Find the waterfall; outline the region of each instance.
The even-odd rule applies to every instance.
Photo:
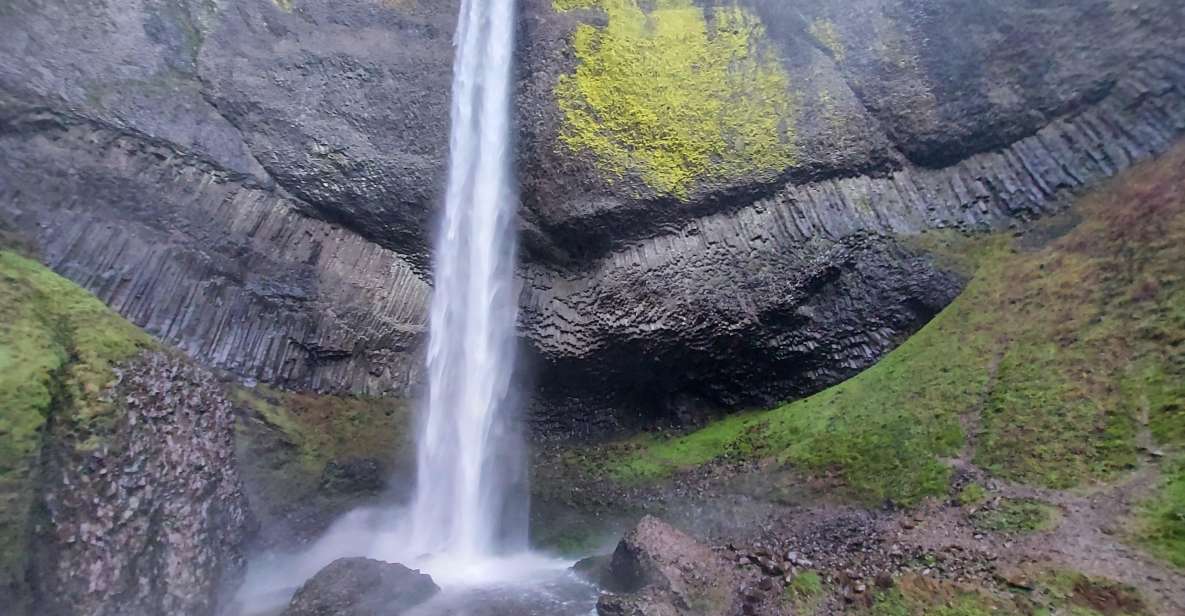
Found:
[[[512,185],[510,112],[515,0],[463,0],[456,33],[452,93],[450,153],[447,190],[442,223],[435,248],[434,279],[427,364],[429,390],[418,437],[417,482],[411,509],[409,550],[468,559],[488,557],[498,552],[525,547],[525,515],[513,513],[517,504],[508,497],[523,477],[521,448],[510,420],[509,386],[514,363],[516,304],[514,281],[516,191]]]
[[[515,0],[462,0],[455,42],[448,180],[441,223],[436,241],[427,366],[428,392],[421,410],[417,446],[417,479],[415,493],[407,508],[386,505],[358,508],[338,520],[316,543],[297,555],[272,555],[253,564],[239,599],[256,611],[273,610],[290,596],[292,580],[306,580],[336,558],[361,555],[420,568],[446,589],[507,585],[529,594],[523,584],[547,584],[563,579],[570,562],[527,550],[527,504],[524,444],[516,426],[510,388],[515,359],[517,303],[514,278],[517,191],[513,185],[510,116]],[[576,585],[588,607],[596,600],[585,584]],[[540,600],[555,600],[547,586]]]

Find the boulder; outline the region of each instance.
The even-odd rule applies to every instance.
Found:
[[[734,600],[741,582],[730,562],[693,538],[652,516],[647,516],[621,540],[602,579],[605,588],[610,591],[600,598],[597,608],[599,616],[653,616],[732,613]]]
[[[578,561],[571,567],[571,571],[577,576],[592,583],[604,588],[608,588],[610,581],[609,576],[610,566],[612,562],[612,554],[600,554],[584,558]]]
[[[428,575],[401,565],[365,558],[338,558],[301,585],[282,616],[397,616],[426,601],[438,593],[440,589]]]
[[[218,612],[222,590],[238,585],[245,567],[243,548],[255,525],[235,462],[233,410],[215,376],[173,352],[153,350],[140,353],[114,370],[114,382],[98,396],[111,402],[106,406],[90,406],[78,401],[52,408],[39,463],[43,501],[31,541],[32,567],[28,573],[37,600],[30,614],[108,616],[210,616]],[[86,420],[84,413],[102,409],[102,420]],[[20,607],[2,613],[19,616]]]

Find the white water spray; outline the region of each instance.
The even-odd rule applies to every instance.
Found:
[[[418,442],[417,488],[411,509],[409,550],[457,559],[483,559],[502,551],[525,548],[525,515],[516,515],[508,496],[522,475],[521,453],[508,417],[508,391],[514,363],[516,304],[513,276],[515,252],[514,218],[517,196],[511,181],[510,87],[514,41],[514,0],[463,0],[456,34],[449,174],[443,222],[436,247],[435,288],[431,306],[428,360],[429,396]]]

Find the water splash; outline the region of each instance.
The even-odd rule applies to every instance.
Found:
[[[511,179],[510,87],[514,41],[514,0],[463,0],[455,42],[449,175],[443,222],[436,247],[435,288],[431,306],[428,360],[429,394],[418,442],[417,488],[412,502],[408,550],[459,559],[483,559],[508,550],[525,549],[526,518],[508,498],[524,477],[521,450],[509,421],[508,391],[514,363],[516,305],[513,275],[515,240],[514,212],[517,198]]]

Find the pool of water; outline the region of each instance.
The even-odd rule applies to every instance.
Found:
[[[571,573],[572,560],[535,552],[479,559],[406,553],[408,543],[400,512],[385,507],[358,509],[341,518],[318,540],[305,549],[297,552],[274,551],[258,554],[249,561],[246,578],[225,616],[275,616],[283,611],[300,585],[337,558],[361,556],[396,563],[428,573],[442,590],[435,598],[407,613],[411,616],[587,616],[594,613],[599,589]]]

